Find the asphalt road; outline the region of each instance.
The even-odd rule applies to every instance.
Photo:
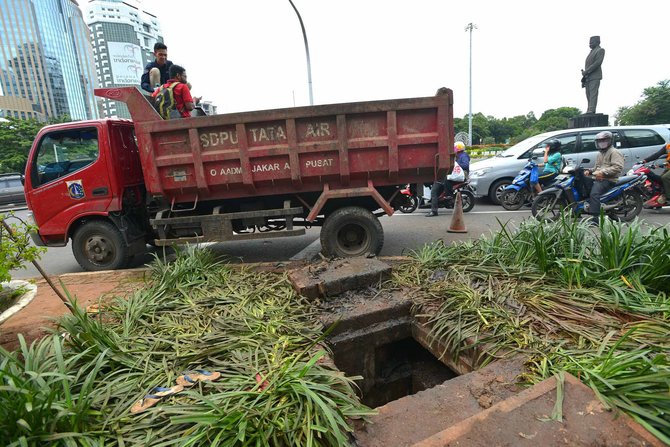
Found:
[[[518,211],[506,211],[501,207],[479,200],[472,211],[463,215],[467,233],[446,233],[452,219],[452,210],[441,209],[439,217],[425,218],[426,210],[418,210],[411,214],[403,214],[398,212],[393,216],[385,216],[380,218],[384,231],[385,242],[380,256],[392,256],[405,255],[433,241],[442,239],[446,242],[457,240],[478,238],[483,234],[499,229],[501,223],[509,222],[514,225],[527,218],[532,218],[528,207]],[[320,250],[319,235],[320,227],[307,229],[305,235],[295,237],[218,243],[207,245],[220,256],[230,258],[231,262],[279,262],[300,259],[311,259],[317,256]],[[74,258],[69,245],[65,247],[50,247],[39,262],[48,275],[57,275],[83,271]],[[670,207],[658,211],[644,210],[640,217],[647,222],[657,225],[670,225]],[[11,273],[16,280],[40,276],[38,270],[29,263],[26,269],[17,270]],[[131,267],[138,267],[150,262],[154,256],[164,256],[161,249],[135,259]],[[18,209],[14,211],[17,217],[25,219],[28,210]]]

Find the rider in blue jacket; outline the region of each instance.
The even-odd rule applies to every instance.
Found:
[[[453,193],[453,188],[452,181],[446,178],[441,182],[437,180],[434,183],[431,189],[431,211],[425,215],[428,217],[433,217],[438,215],[438,207],[439,197],[443,189],[444,189],[448,195]],[[459,141],[455,143],[454,148],[455,154],[455,160],[464,172],[466,181],[469,175],[469,170],[470,158],[465,149],[465,144]]]

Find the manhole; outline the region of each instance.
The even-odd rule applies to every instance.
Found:
[[[349,376],[362,376],[362,380],[356,381],[360,389],[362,403],[374,408],[401,398],[433,387],[458,375],[438,360],[427,350],[412,338],[405,338],[400,340],[378,345],[368,339],[367,348],[358,350],[353,359],[351,352],[340,352],[335,345],[333,351],[334,362],[338,368]]]
[[[348,376],[361,376],[362,379],[356,382],[360,390],[361,400],[367,405],[373,408],[432,387],[459,375],[446,366],[414,338],[412,329],[414,322],[411,312],[411,302],[404,294],[396,292],[376,293],[372,295],[364,290],[345,294],[333,300],[321,303],[324,329],[334,326],[327,339],[333,355],[333,360],[337,368]]]

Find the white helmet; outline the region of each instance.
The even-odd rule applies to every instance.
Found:
[[[613,138],[613,134],[609,131],[603,131],[598,133],[595,137],[595,144],[598,149],[602,151],[607,150],[612,144]]]

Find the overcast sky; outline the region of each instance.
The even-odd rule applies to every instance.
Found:
[[[472,36],[472,110],[500,118],[532,113],[538,117],[547,109],[568,106],[586,110],[586,100],[580,81],[591,35],[601,35],[601,45],[606,51],[597,112],[609,114],[611,122],[618,107],[636,104],[644,89],[670,77],[670,0],[640,0],[632,2],[590,0],[534,1],[467,0],[458,2],[443,0],[294,0],[306,27],[311,58],[314,104],[321,104],[434,95],[438,87],[445,86],[454,91],[454,115],[461,118],[468,113],[469,65],[469,33],[464,30],[469,21],[477,24]],[[159,16],[170,60],[187,68],[194,94],[213,101],[221,113],[309,105],[305,50],[299,22],[288,0],[194,0],[188,1],[142,0],[146,10]]]

